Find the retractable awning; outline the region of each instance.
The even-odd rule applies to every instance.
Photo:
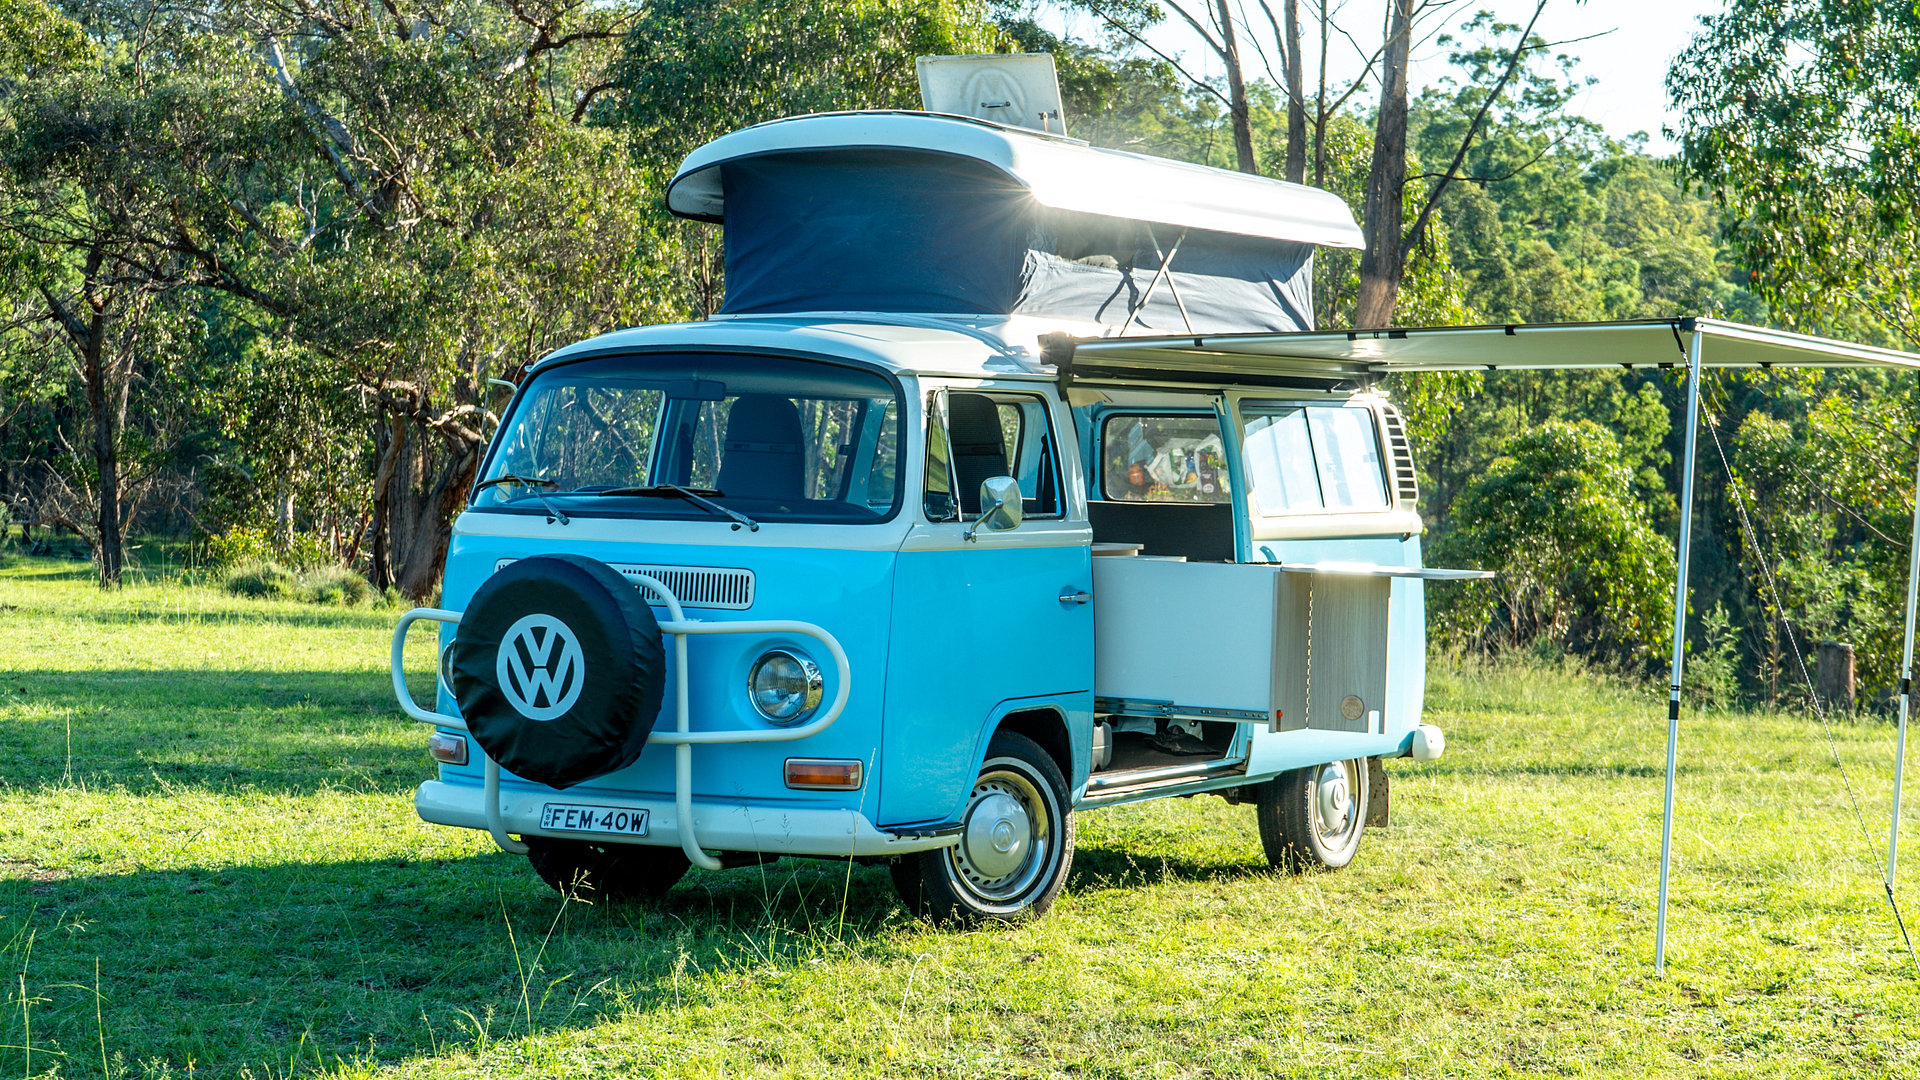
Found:
[[[1812,368],[1867,367],[1920,369],[1920,355],[1704,318],[1622,322],[1140,338],[1073,339],[1054,334],[1042,340],[1043,352],[1065,381],[1247,385],[1353,385],[1398,372],[1636,368],[1683,368],[1688,373],[1668,709],[1668,734],[1654,970],[1664,973],[1675,804],[1675,779],[1685,655],[1694,492],[1702,368]],[[1898,918],[1895,889],[1905,755],[1912,700],[1916,613],[1920,605],[1920,467],[1917,463],[1913,527],[1906,598],[1893,795],[1884,886]]]
[[[1075,379],[1198,382],[1213,376],[1221,381],[1258,383],[1304,379],[1362,382],[1397,372],[1545,369],[1662,368],[1687,367],[1693,335],[1700,334],[1702,367],[1895,367],[1920,369],[1920,355],[1713,319],[1688,317],[1662,320],[1262,334],[1103,338],[1075,340],[1070,363]],[[1064,350],[1050,350],[1056,363]]]

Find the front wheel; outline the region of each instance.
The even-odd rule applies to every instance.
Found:
[[[682,849],[669,847],[595,843],[527,835],[528,859],[537,874],[550,886],[566,897],[586,901],[652,901],[660,899],[691,867]]]
[[[1360,758],[1317,765],[1287,772],[1257,787],[1256,815],[1263,848],[1272,866],[1291,872],[1343,868],[1354,859],[1364,830],[1369,797],[1368,759]]]
[[[891,868],[896,889],[908,907],[931,922],[973,924],[992,920],[1017,921],[1044,914],[1065,883],[1074,850],[1073,822],[1066,781],[1056,761],[1032,740],[1014,733],[1000,733],[993,738],[964,812],[959,842],[950,847],[904,856],[894,861]]]

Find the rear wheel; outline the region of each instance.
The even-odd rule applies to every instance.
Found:
[[[528,847],[528,860],[544,882],[563,895],[583,901],[651,901],[660,899],[691,867],[688,858],[679,848],[598,843],[531,836],[523,838]]]
[[[1256,814],[1263,847],[1272,866],[1292,872],[1345,867],[1355,857],[1364,829],[1369,797],[1369,774],[1367,758],[1333,762],[1291,771],[1257,787]]]
[[[994,736],[964,812],[959,842],[951,847],[900,857],[891,866],[895,887],[908,907],[933,922],[1019,921],[1044,913],[1064,885],[1073,855],[1073,823],[1066,781],[1054,759],[1030,739],[1010,732]]]

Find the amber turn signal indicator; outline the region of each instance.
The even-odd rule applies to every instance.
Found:
[[[443,732],[436,732],[429,737],[428,744],[429,754],[435,760],[449,765],[464,766],[468,761],[468,746],[465,738]]]
[[[858,790],[863,783],[863,765],[858,759],[788,758],[785,763],[785,783],[788,788],[808,790]]]

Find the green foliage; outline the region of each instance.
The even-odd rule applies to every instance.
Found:
[[[1751,274],[1752,287],[1789,327],[1920,343],[1913,313],[1920,296],[1920,121],[1916,118],[1913,88],[1920,79],[1920,12],[1911,3],[1867,3],[1856,0],[1732,0],[1723,12],[1705,18],[1705,28],[1676,60],[1667,82],[1680,119],[1681,160],[1688,175],[1702,184],[1720,208],[1727,236]]]
[[[301,575],[299,595],[301,599],[318,604],[360,606],[373,602],[379,595],[363,575],[347,567],[334,565],[317,568]]]
[[[1739,667],[1738,629],[1733,625],[1723,604],[1717,603],[1700,617],[1700,632],[1695,642],[1690,642],[1685,664],[1684,685],[1691,700],[1703,706],[1725,709],[1736,706],[1743,698]]]
[[[704,0],[667,0],[649,5],[624,41],[620,58],[611,71],[619,92],[601,116],[629,131],[635,148],[663,180],[685,154],[704,142],[742,126],[799,113],[869,108],[918,108],[917,55],[994,52],[1008,44],[979,5],[960,0],[756,0],[718,5]]]
[[[1541,638],[1627,660],[1644,660],[1669,639],[1673,550],[1651,527],[1645,510],[1631,495],[1631,476],[1614,437],[1591,421],[1552,422],[1512,437],[1484,476],[1470,484],[1455,505],[1452,530],[1436,546],[1434,557],[1441,565],[1463,564],[1496,571],[1500,577],[1490,583],[1437,593],[1436,610],[1444,638],[1467,643],[1496,641],[1519,647]]]

